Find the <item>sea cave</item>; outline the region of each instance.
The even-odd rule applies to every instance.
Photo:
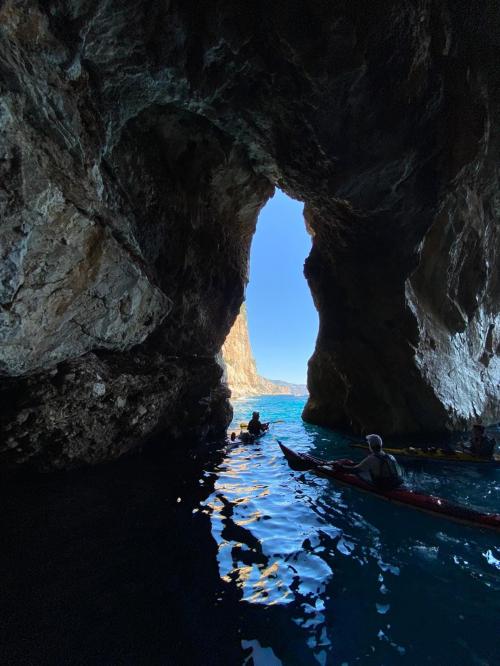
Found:
[[[319,331],[308,373],[308,398],[300,412],[306,425],[360,436],[375,431],[394,438],[447,437],[481,422],[490,425],[500,422],[500,286],[499,87],[500,11],[496,3],[324,1],[273,3],[164,1],[6,0],[0,5],[0,297],[1,468],[9,547],[2,556],[8,575],[5,613],[17,623],[4,663],[203,663],[238,663],[236,615],[217,611],[202,631],[213,654],[189,640],[189,613],[208,621],[210,596],[238,599],[217,576],[213,543],[199,526],[192,530],[207,555],[196,579],[197,590],[183,602],[176,640],[167,648],[163,638],[174,633],[155,601],[154,621],[164,637],[152,639],[144,615],[160,577],[154,548],[181,578],[200,565],[182,526],[194,516],[200,460],[221,454],[233,413],[220,359],[221,349],[244,301],[250,249],[259,213],[277,188],[301,203],[313,246],[303,268],[319,317]],[[131,587],[123,587],[111,563],[121,551],[111,536],[133,489],[131,517],[137,540],[149,541],[135,565],[128,555],[120,566]],[[94,627],[85,642],[86,621],[64,615],[82,596],[100,619],[113,612],[108,644]],[[82,538],[87,559],[77,586],[66,581]],[[113,601],[106,601],[105,585],[90,572],[104,552]],[[118,609],[138,602],[135,629]],[[162,529],[166,529],[188,558],[178,562]],[[43,575],[58,552],[58,572],[53,586]],[[172,581],[162,593],[169,605],[183,590]],[[160,495],[172,510],[166,518],[154,518]],[[223,650],[218,636],[225,621],[233,633]],[[97,517],[96,550],[86,526]],[[164,491],[162,483],[174,460],[177,471]],[[23,644],[24,626],[40,626]],[[77,639],[66,630],[73,620],[80,627]],[[152,569],[147,585],[137,571]],[[33,584],[38,601],[31,600],[28,585]],[[274,621],[289,626],[276,609]],[[56,627],[66,627],[59,646]],[[39,542],[44,554],[36,565]]]

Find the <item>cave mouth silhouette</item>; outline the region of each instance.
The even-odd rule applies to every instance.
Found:
[[[8,462],[60,469],[117,458],[159,434],[180,446],[223,437],[230,418],[226,387],[222,386],[218,353],[244,299],[249,251],[258,213],[277,185],[306,202],[305,218],[315,238],[305,271],[321,319],[315,351],[308,366],[310,396],[303,416],[316,425],[403,434],[445,432],[482,421],[499,422],[497,336],[487,332],[498,316],[498,254],[496,240],[495,194],[498,189],[496,132],[498,73],[491,67],[496,23],[453,2],[441,12],[430,2],[417,13],[411,3],[401,3],[389,13],[385,4],[291,3],[286,12],[268,4],[219,3],[216,10],[186,3],[133,3],[116,13],[114,3],[76,3],[70,16],[62,3],[17,3],[5,16],[6,113],[2,123],[7,214],[1,225],[7,248],[2,390],[6,396],[0,452]],[[277,338],[300,324],[295,302],[293,322],[278,318]],[[282,244],[275,248],[269,263],[277,274],[283,263]]]
[[[314,350],[318,329],[318,315],[303,270],[305,260],[311,251],[312,239],[306,228],[303,212],[303,203],[293,199],[277,188],[274,195],[260,212],[250,251],[249,280],[246,291],[246,304],[250,341],[259,374],[265,378],[297,384],[307,384],[307,363]]]

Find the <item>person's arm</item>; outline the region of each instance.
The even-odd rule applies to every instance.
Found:
[[[340,463],[337,465],[340,469],[351,472],[355,472],[360,470],[362,469],[361,464],[361,463],[357,464],[347,463]]]
[[[355,472],[362,471],[366,466],[366,462],[368,458],[364,458],[361,462],[357,464],[349,463],[340,463],[335,461],[331,461],[331,462],[321,466],[322,467],[339,469],[351,472]]]
[[[369,456],[368,456],[359,463],[357,464],[349,464],[351,463],[343,464],[339,464],[340,469],[351,472],[356,472],[363,471],[368,465]]]

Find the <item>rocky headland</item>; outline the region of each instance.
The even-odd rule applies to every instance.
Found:
[[[307,386],[267,379],[258,374],[255,360],[253,355],[249,336],[247,311],[244,303],[222,347],[221,361],[223,365],[224,373],[223,379],[229,388],[233,399],[262,395],[295,395],[302,396],[307,395]]]

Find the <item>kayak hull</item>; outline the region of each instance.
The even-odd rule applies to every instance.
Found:
[[[267,434],[267,430],[259,435],[253,435],[247,432],[240,433],[236,441],[246,444],[252,444],[260,440]]]
[[[350,486],[396,504],[410,507],[429,514],[471,526],[480,527],[500,532],[500,514],[483,513],[451,502],[443,498],[414,491],[402,486],[392,490],[381,490],[352,473],[333,468],[323,468],[328,462],[306,454],[297,453],[280,443],[280,447],[291,466],[296,469],[307,469],[316,470],[323,476],[330,478],[343,485]],[[319,471],[318,467],[323,467]]]
[[[434,452],[421,449],[410,450],[406,447],[401,449],[384,447],[384,452],[413,461],[415,460],[450,463],[461,463],[485,465],[491,467],[500,467],[500,456],[496,455],[491,458],[482,458],[458,451],[454,454],[440,450]],[[366,445],[352,443],[349,447],[354,448],[362,449],[368,452],[369,450]]]

